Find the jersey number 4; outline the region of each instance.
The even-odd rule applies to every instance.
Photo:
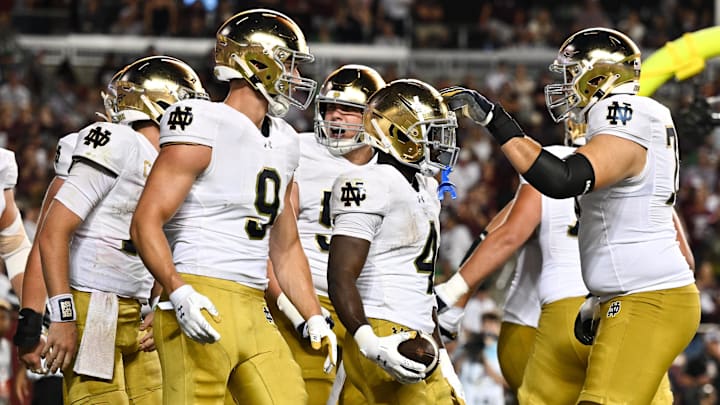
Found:
[[[420,255],[414,261],[418,273],[427,274],[428,280],[427,294],[433,294],[435,264],[437,253],[437,231],[434,222],[429,222],[430,228],[429,234],[424,247]]]
[[[666,205],[674,205],[676,200],[677,192],[679,188],[679,153],[678,148],[676,131],[674,127],[666,127],[666,146],[669,148],[673,147],[674,157],[673,187],[673,191],[670,196],[666,201]]]
[[[245,229],[250,239],[262,239],[266,236],[267,230],[274,222],[278,214],[280,203],[279,194],[281,182],[280,178],[276,170],[271,168],[265,168],[257,175],[256,188],[256,196],[254,205],[258,215],[268,219],[263,223],[258,219],[247,219]]]
[[[321,209],[319,217],[319,223],[325,227],[329,229],[331,228],[330,209],[331,191],[323,191],[323,195],[321,203]],[[328,252],[330,245],[330,238],[325,234],[321,234],[317,233],[315,237],[319,248],[323,252]]]

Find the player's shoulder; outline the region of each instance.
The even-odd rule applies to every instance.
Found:
[[[332,194],[334,213],[345,210],[350,211],[357,211],[382,214],[385,209],[393,182],[376,167],[380,165],[374,165],[372,166],[363,166],[351,168],[341,173],[335,180],[333,186]]]
[[[81,158],[89,160],[109,170],[116,175],[122,171],[125,162],[128,157],[133,156],[135,152],[139,134],[129,126],[107,122],[96,122],[80,130],[78,134],[78,139],[72,154],[74,159]]]
[[[187,99],[174,103],[165,110],[160,122],[160,144],[176,142],[180,143],[185,142],[213,145],[217,132],[217,128],[224,126],[220,122],[231,118],[227,105],[203,99]]]
[[[72,155],[79,138],[78,132],[72,132],[63,136],[58,140],[54,160],[54,165],[55,175],[61,177],[67,177],[72,161]]]
[[[17,184],[18,168],[15,158],[15,153],[12,151],[4,148],[0,148],[0,180],[2,183],[2,189],[8,189],[12,188]]]

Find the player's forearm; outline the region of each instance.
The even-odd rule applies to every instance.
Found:
[[[329,297],[336,311],[338,317],[349,333],[353,336],[358,328],[363,325],[368,323],[364,310],[362,300],[354,281],[345,277],[330,277],[330,274],[337,273],[329,267],[328,272],[328,283]]]
[[[290,300],[304,319],[308,320],[311,316],[321,314],[320,306],[314,286],[307,259],[303,251],[299,240],[287,251],[273,255],[273,267],[280,288]]]
[[[42,273],[47,288],[47,292],[50,297],[62,294],[70,293],[69,270],[69,249],[71,238],[71,234],[64,232],[43,227],[38,237],[40,254],[42,262]]]
[[[161,221],[154,221],[145,217],[134,217],[131,226],[131,239],[139,254],[145,266],[165,291],[169,294],[179,287],[185,284],[175,268],[170,248],[162,228]]]
[[[44,313],[47,294],[45,282],[42,271],[39,248],[37,240],[33,242],[27,263],[24,275],[22,290],[21,307],[25,308],[29,308],[39,313]]]
[[[518,235],[505,227],[501,227],[487,235],[485,239],[477,248],[460,269],[459,272],[470,288],[470,290],[474,290],[479,284],[504,264],[524,242]]]
[[[29,308],[40,314],[44,313],[47,296],[47,291],[42,269],[38,238],[37,236],[33,241],[26,265],[25,274],[23,281],[22,292],[21,307],[25,308]],[[37,235],[41,230],[51,202],[64,182],[62,178],[56,176],[50,183],[42,202],[37,222]]]

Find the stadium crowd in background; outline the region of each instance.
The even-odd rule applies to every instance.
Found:
[[[52,160],[58,137],[96,120],[95,112],[103,110],[100,93],[119,66],[155,52],[151,49],[139,55],[119,55],[110,50],[93,76],[82,76],[68,60],[50,68],[43,62],[44,54],[21,48],[17,35],[84,33],[212,38],[218,26],[241,8],[268,7],[288,13],[303,27],[310,42],[409,45],[415,48],[460,48],[499,50],[515,47],[557,47],[572,31],[591,26],[608,26],[624,31],[646,52],[656,49],[684,33],[713,25],[713,1],[703,0],[647,2],[639,1],[535,1],[529,8],[516,1],[477,2],[469,8],[464,3],[435,0],[297,0],[235,1],[127,0],[120,2],[101,0],[19,0],[0,2],[0,146],[15,151],[19,172],[15,194],[31,239],[45,188],[53,175]],[[720,385],[720,329],[715,329],[720,319],[720,182],[717,174],[720,161],[720,128],[684,138],[682,124],[678,122],[682,165],[677,209],[685,223],[696,264],[696,278],[701,294],[702,322],[711,331],[696,338],[671,368],[670,375],[676,397],[688,404],[713,402]],[[457,135],[462,151],[452,177],[458,188],[458,198],[443,200],[441,249],[435,276],[440,280],[448,278],[455,270],[473,239],[512,197],[517,187],[517,174],[485,131],[475,126],[461,125]],[[544,144],[559,143],[563,132],[548,116],[543,89],[550,79],[548,71],[501,61],[483,73],[459,79],[441,76],[431,84],[440,89],[454,83],[476,89],[502,104],[528,132]],[[193,65],[214,102],[221,100],[228,89],[212,77],[211,57]],[[656,95],[677,114],[692,101],[690,85],[682,84]],[[706,97],[720,95],[720,79],[716,66],[710,64],[695,95]],[[497,314],[497,306],[489,304],[493,299],[479,293],[473,315],[465,320],[473,334],[484,313]],[[312,131],[312,108],[289,117],[298,132]],[[398,77],[396,71],[378,69],[388,83]],[[482,290],[503,288],[501,277]]]

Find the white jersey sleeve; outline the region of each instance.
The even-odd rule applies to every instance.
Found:
[[[122,125],[103,122],[97,122],[86,127],[79,132],[78,137],[78,141],[73,152],[73,159],[83,158],[96,164],[108,170],[115,175],[119,175],[122,171],[128,156],[135,150],[134,130],[128,131],[129,127]],[[129,132],[133,136],[127,136]]]
[[[0,180],[3,190],[14,188],[17,182],[18,174],[18,167],[15,158],[15,153],[7,149],[0,148]]]
[[[217,109],[211,107],[214,105],[210,101],[197,99],[191,99],[179,102],[168,107],[160,123],[161,132],[160,141],[161,146],[171,143],[189,143],[215,147],[218,127]]]
[[[660,108],[664,109],[664,114],[668,113],[667,108],[658,104],[649,111],[642,98],[623,94],[606,98],[597,103],[588,114],[587,140],[598,134],[609,134],[635,142],[648,149],[650,145],[652,136],[651,125],[652,118],[648,117]]]
[[[387,186],[387,182],[375,182],[376,177],[368,176],[368,171],[360,169],[348,171],[337,178],[333,185],[331,201],[331,217],[334,221],[339,217],[345,214],[373,215],[382,218],[386,215],[388,208],[388,196],[390,192]],[[333,229],[333,235],[343,235],[372,240],[372,235],[367,234],[371,230],[367,227],[361,229],[350,226],[342,226]],[[354,220],[353,224],[365,223],[372,225],[373,221],[362,221]]]
[[[61,178],[67,178],[72,161],[72,155],[78,140],[78,132],[73,132],[61,137],[58,142],[54,159],[54,167],[55,175]]]

